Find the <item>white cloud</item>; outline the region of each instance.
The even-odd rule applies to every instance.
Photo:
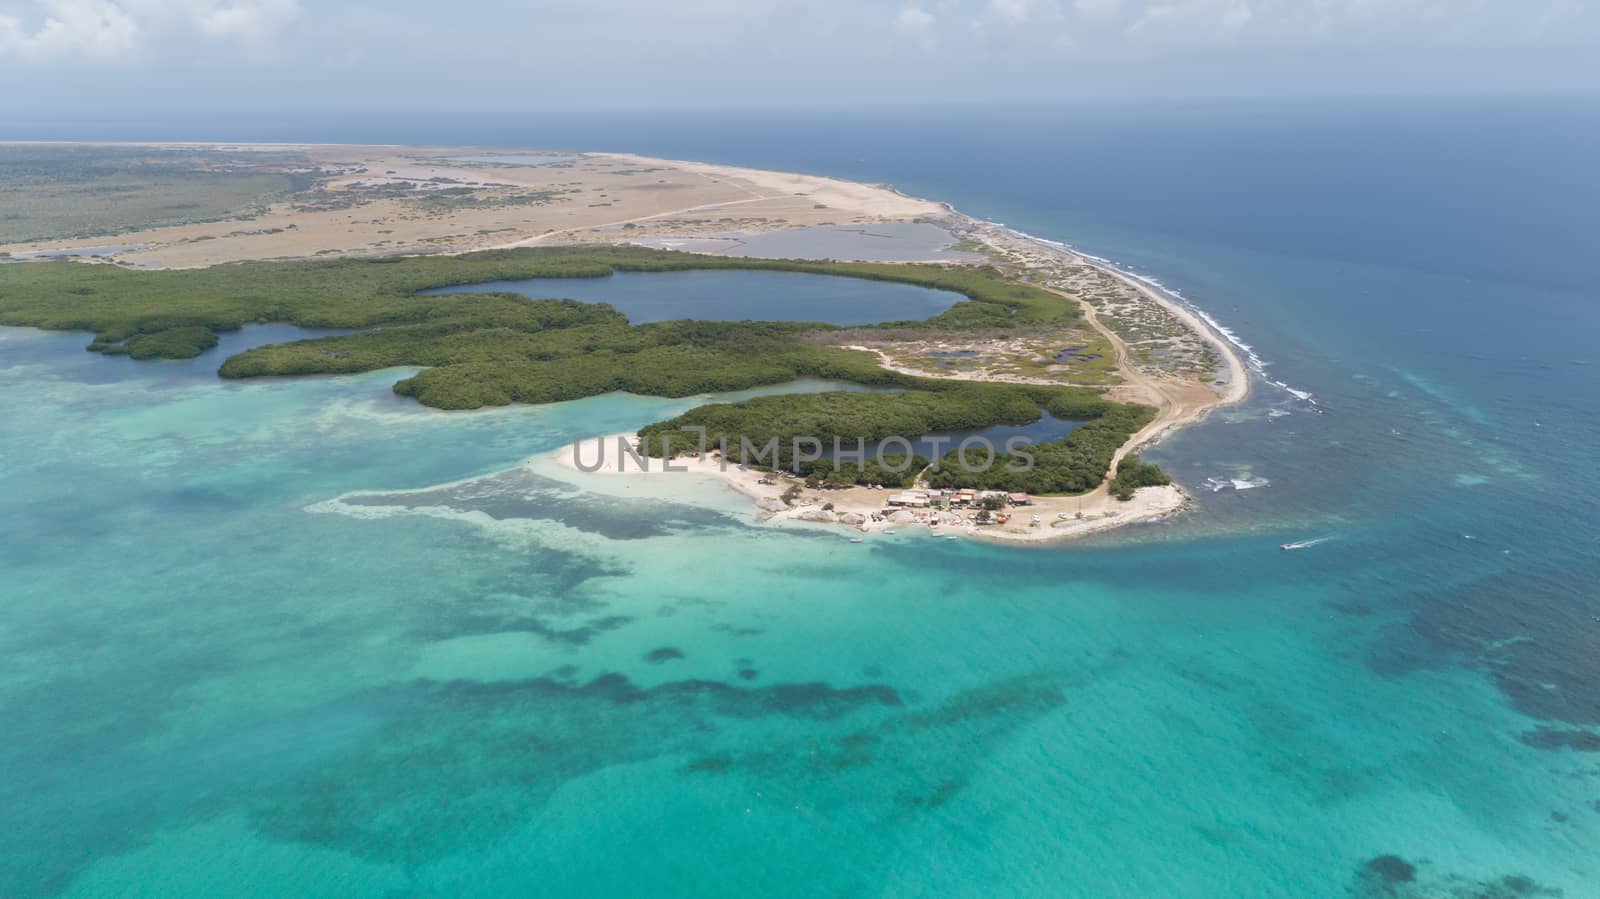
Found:
[[[934,17],[929,13],[921,8],[912,6],[901,9],[895,19],[895,28],[904,33],[916,34],[930,30],[935,22]]]
[[[1003,20],[1013,24],[1019,24],[1027,20],[1032,12],[1032,5],[1031,0],[989,0],[988,7],[990,13]]]
[[[276,100],[313,99],[321,77],[340,65],[340,78],[400,97],[411,92],[441,106],[456,102],[450,82],[394,48],[427,45],[446,58],[469,58],[492,87],[480,95],[525,102],[526,83],[587,72],[570,94],[574,104],[708,96],[704,84],[719,82],[714,101],[765,102],[772,98],[841,104],[933,95],[966,98],[1029,96],[1222,94],[1309,89],[1457,90],[1507,85],[1599,87],[1600,0],[868,0],[453,0],[449,5],[424,0],[107,0],[0,0],[0,82],[37,69],[54,77],[33,77],[27,99],[7,98],[12,106],[87,103],[116,90],[135,96],[212,94],[231,104],[245,84]],[[828,74],[797,81],[791,77],[797,66]],[[121,66],[116,80],[101,73],[105,66]]]
[[[907,6],[894,15],[894,30],[908,38],[923,50],[932,50],[938,41],[938,36],[934,30],[935,19],[930,11],[923,10],[922,6]]]
[[[1129,34],[1163,34],[1187,40],[1208,35],[1232,36],[1251,21],[1253,14],[1249,0],[1163,0],[1147,7],[1128,29]]]
[[[1230,32],[1236,31],[1248,24],[1253,15],[1249,4],[1244,2],[1229,3],[1222,15],[1221,24],[1224,30]]]
[[[120,6],[107,0],[49,0],[37,25],[29,31],[18,16],[0,14],[0,58],[15,56],[28,62],[69,56],[93,59],[109,59],[125,56],[137,43],[139,26]]]
[[[1074,7],[1079,14],[1086,17],[1095,18],[1108,16],[1119,10],[1121,6],[1121,0],[1075,0]]]
[[[230,3],[211,0],[45,0],[35,4],[34,23],[30,25],[20,14],[0,12],[0,60],[11,58],[32,63],[60,60],[125,61],[135,59],[149,42],[166,36],[192,34],[205,39],[258,45],[269,41],[300,15],[298,0],[238,0]]]
[[[204,10],[199,16],[198,24],[201,31],[211,37],[258,42],[273,36],[298,17],[300,10],[297,0],[248,0]]]

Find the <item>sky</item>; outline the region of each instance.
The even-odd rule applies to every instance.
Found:
[[[315,0],[0,0],[0,89],[12,114],[145,112],[268,113],[453,109],[924,105],[1130,98],[1350,96],[1600,90],[1600,0],[789,0],[456,0],[452,2]]]

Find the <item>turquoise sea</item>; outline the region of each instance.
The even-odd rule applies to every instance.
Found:
[[[618,432],[699,403],[615,395],[545,408],[428,412],[388,391],[407,372],[240,383],[210,376],[229,348],[284,338],[279,328],[250,329],[192,363],[145,364],[83,353],[87,335],[0,330],[0,896],[678,896],[1445,897],[1600,896],[1600,266],[1590,246],[1600,224],[1600,104],[1571,100],[760,115],[260,124],[34,125],[13,136],[417,141],[628,150],[873,179],[1114,259],[1177,290],[1236,334],[1264,365],[1251,398],[1151,451],[1198,500],[1185,516],[1058,548],[1007,548],[898,535],[853,546],[840,532],[756,527],[743,500],[675,477],[644,485],[521,464],[579,437]]]

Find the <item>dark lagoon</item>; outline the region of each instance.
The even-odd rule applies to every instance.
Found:
[[[839,325],[859,325],[902,320],[921,320],[938,314],[966,298],[957,293],[902,284],[834,276],[787,272],[721,270],[715,271],[620,273],[600,278],[551,278],[488,282],[430,290],[427,294],[513,292],[536,298],[567,298],[614,305],[635,324],[686,318],[725,321],[754,320],[818,321]]]
[[[969,441],[966,457],[974,467],[988,463],[986,446],[992,446],[997,455],[1004,455],[1009,440],[1016,439],[1021,447],[1060,440],[1085,423],[1081,421],[1058,418],[1047,413],[1037,421],[1022,426],[1000,425],[985,428],[928,434],[907,439],[913,453],[932,460],[958,449],[964,441]],[[904,454],[907,444],[891,438],[886,441],[867,441],[862,444],[867,458],[872,459],[884,455]],[[851,457],[858,448],[855,442],[841,441],[839,446],[842,456]],[[823,450],[824,459],[836,456],[831,445]]]

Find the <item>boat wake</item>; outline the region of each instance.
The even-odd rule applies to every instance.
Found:
[[[1334,538],[1330,536],[1325,536],[1303,541],[1282,544],[1281,549],[1288,551],[1309,548],[1329,541]]]

